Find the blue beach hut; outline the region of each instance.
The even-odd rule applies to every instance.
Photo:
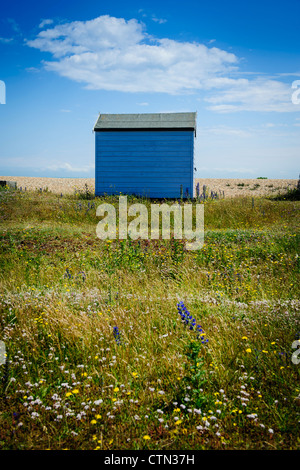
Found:
[[[106,194],[132,194],[154,198],[176,198],[189,196],[193,198],[194,152],[194,140],[196,133],[196,112],[188,113],[121,114],[100,114],[94,127],[95,137],[95,195],[100,196]]]

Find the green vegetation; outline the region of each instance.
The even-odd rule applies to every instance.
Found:
[[[274,197],[272,198],[277,201],[282,200],[299,201],[300,199],[300,186],[298,182],[298,186],[296,188],[290,189],[285,193],[284,194],[280,194]]]
[[[299,262],[299,201],[243,197],[205,201],[205,246],[199,251],[187,251],[183,240],[124,240],[102,241],[96,237],[96,207],[104,201],[118,206],[118,197],[95,198],[88,190],[77,195],[60,197],[49,192],[24,192],[6,189],[0,191],[0,274],[0,339],[6,344],[7,360],[0,368],[0,449],[150,449],[179,450],[202,449],[299,449],[300,391],[299,379],[300,365],[292,362],[293,342],[300,338]],[[201,338],[183,322],[176,307],[180,300],[203,330]],[[128,196],[128,205],[141,201],[150,208],[151,201]]]

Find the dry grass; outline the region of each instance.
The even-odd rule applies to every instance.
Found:
[[[198,183],[202,194],[204,184],[208,191],[212,191],[220,193],[226,197],[232,197],[242,195],[260,196],[283,193],[288,189],[294,189],[297,185],[297,179],[195,179],[195,188]],[[0,180],[12,181],[16,181],[19,188],[30,190],[41,189],[50,191],[54,193],[73,194],[75,189],[84,190],[86,184],[91,191],[94,191],[95,183],[95,178],[58,178],[36,177],[16,177],[0,176]]]
[[[6,344],[7,362],[0,366],[0,450],[102,450],[111,452],[146,449],[150,452],[212,450],[299,450],[300,397],[299,392],[299,365],[292,362],[293,342],[300,338],[299,267],[299,201],[252,200],[244,197],[207,200],[205,204],[205,244],[201,250],[185,250],[182,240],[102,240],[96,237],[96,205],[87,200],[78,200],[75,195],[59,198],[52,193],[2,190],[0,196],[0,339]],[[177,310],[178,300],[183,301],[191,316],[202,327],[208,341],[204,343]],[[102,199],[117,206],[117,196]],[[120,333],[119,343],[114,333],[116,325]],[[149,210],[151,202],[142,200]]]

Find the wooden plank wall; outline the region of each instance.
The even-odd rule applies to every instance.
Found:
[[[184,196],[187,188],[189,196],[193,196],[194,138],[194,131],[151,131],[142,131],[107,131],[95,132],[96,183],[95,188],[96,195],[111,194],[133,194],[155,198],[180,198],[180,188],[182,184]]]

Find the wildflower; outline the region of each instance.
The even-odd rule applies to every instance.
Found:
[[[246,351],[247,353],[251,353],[252,352],[251,348],[247,348]]]
[[[181,317],[183,323],[184,322],[186,326],[188,326],[190,330],[194,330],[196,323],[196,319],[192,317],[192,316],[185,306],[183,302],[182,301],[177,304],[177,310]],[[198,334],[197,339],[199,338],[199,333],[202,333],[203,331],[200,325],[197,325],[197,330]],[[207,341],[208,340],[204,341],[207,342]],[[202,340],[201,336],[200,337]]]
[[[150,436],[146,435],[142,437],[144,438],[142,439],[146,440],[150,440],[151,439]]]
[[[95,403],[93,404],[97,405],[101,404],[103,401],[104,400],[100,399],[93,402]]]
[[[115,339],[115,340],[118,345],[121,344],[121,338],[119,330],[117,326],[116,325],[113,329],[113,335]]]

